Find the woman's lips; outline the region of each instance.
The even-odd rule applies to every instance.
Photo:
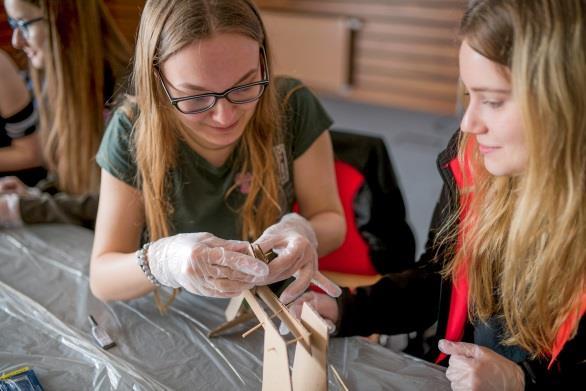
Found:
[[[213,129],[213,130],[221,132],[226,132],[231,130],[235,128],[237,125],[239,121],[237,121],[232,124],[226,127],[209,126]]]
[[[485,145],[481,144],[478,144],[478,148],[480,153],[483,154],[488,154],[500,149],[500,147],[490,146]]]

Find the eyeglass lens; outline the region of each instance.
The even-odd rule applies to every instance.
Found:
[[[262,93],[264,89],[264,85],[258,84],[260,85],[255,85],[238,88],[236,88],[226,94],[226,98],[232,103],[238,104],[247,103],[256,100]],[[177,104],[179,110],[185,113],[202,111],[210,108],[214,105],[217,98],[216,96],[205,96],[201,97],[197,97],[182,101],[178,101]]]

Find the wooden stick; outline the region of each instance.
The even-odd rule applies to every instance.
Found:
[[[209,331],[208,336],[210,338],[218,336],[221,333],[236,326],[249,320],[255,318],[254,312],[246,312],[241,314],[237,316],[233,319],[225,322],[219,325],[214,329]]]
[[[286,342],[286,345],[291,345],[289,344],[295,343],[303,339],[303,336],[299,336],[299,337],[293,339]]]
[[[245,338],[250,334],[258,329],[262,326],[263,326],[264,322],[261,322],[242,334],[242,338]],[[284,310],[282,307],[281,309],[269,317],[269,319],[272,319],[278,316],[278,314]]]
[[[344,391],[349,391],[349,389],[344,382],[341,377],[336,368],[331,364],[329,365],[334,375],[334,376]]]

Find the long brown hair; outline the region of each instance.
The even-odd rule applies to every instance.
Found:
[[[155,68],[188,44],[226,32],[242,34],[255,40],[265,50],[270,68],[271,58],[263,24],[253,3],[249,0],[150,0],[146,2],[140,22],[132,78],[132,97],[128,103],[135,102],[138,106],[134,128],[134,143],[138,172],[138,179],[144,200],[146,220],[150,241],[170,235],[172,229],[169,222],[173,209],[168,197],[171,185],[168,181],[168,173],[177,163],[177,151],[182,125],[175,110],[170,104],[155,75]],[[279,218],[281,195],[277,179],[277,166],[272,148],[281,140],[279,132],[281,119],[275,86],[271,84],[267,88],[257,104],[255,111],[245,130],[237,148],[243,173],[248,172],[252,174],[251,188],[240,211],[242,239],[249,240],[255,238]]]
[[[41,136],[43,141],[44,157],[49,168],[56,173],[60,189],[73,194],[79,194],[99,191],[99,169],[94,159],[103,134],[104,124],[104,83],[112,80],[105,80],[105,63],[109,66],[113,78],[120,78],[127,68],[130,57],[130,48],[102,0],[24,0],[40,8],[45,19],[47,28],[45,64],[43,70],[30,69],[41,118]]]
[[[465,163],[463,155],[472,139],[470,135],[462,135],[459,158],[461,166],[469,165],[472,172],[472,185],[462,191],[461,197],[472,195],[469,210],[460,230],[464,239],[453,260],[444,271],[454,278],[462,265],[468,264],[469,296],[469,311],[472,317],[485,321],[492,316],[502,314],[506,327],[506,344],[517,345],[525,349],[534,357],[547,355],[551,351],[560,326],[570,316],[579,315],[581,300],[586,291],[586,153],[586,34],[586,3],[582,0],[477,0],[467,10],[461,24],[461,35],[474,50],[502,66],[502,70],[511,80],[514,99],[520,104],[529,159],[524,174],[514,177],[494,177],[487,172],[476,150]]]

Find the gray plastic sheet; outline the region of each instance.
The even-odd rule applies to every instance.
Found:
[[[158,313],[152,295],[126,302],[102,303],[90,294],[88,276],[92,232],[79,227],[64,225],[37,225],[19,229],[0,230],[0,373],[30,365],[46,390],[260,390],[262,386],[262,357],[263,335],[262,329],[242,340],[241,333],[254,325],[252,321],[218,338],[207,339],[207,332],[222,322],[227,300],[206,298],[182,292],[165,316]],[[328,360],[337,370],[350,390],[450,390],[443,368],[390,350],[357,337],[330,339]],[[103,350],[94,344],[88,319],[90,313],[118,344],[109,350]],[[342,390],[329,368],[329,390]],[[293,349],[290,349],[290,362],[293,363]]]

